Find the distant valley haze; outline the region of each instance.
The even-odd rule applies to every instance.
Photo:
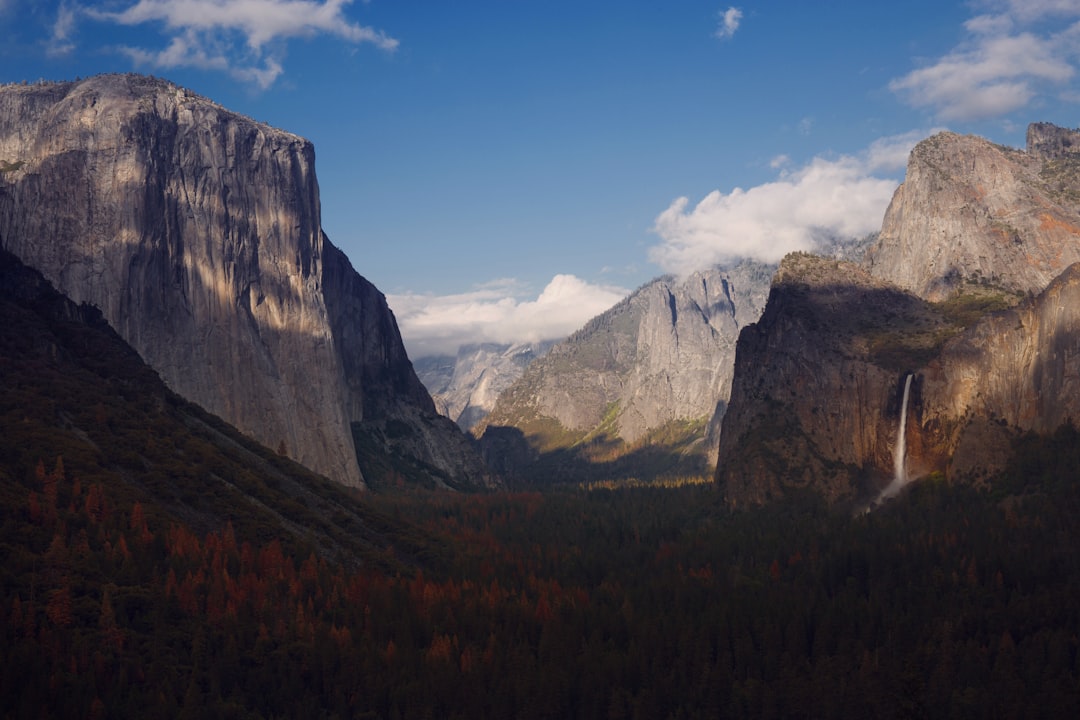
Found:
[[[820,237],[858,237],[877,230],[913,144],[941,128],[978,135],[1018,148],[1031,117],[1075,127],[1077,91],[1073,43],[1080,3],[1008,0],[890,3],[841,2],[822,6],[789,0],[734,5],[714,2],[652,3],[414,3],[293,0],[0,1],[0,26],[8,39],[0,50],[0,82],[60,80],[100,73],[134,71],[159,75],[256,119],[309,139],[316,145],[324,230],[362,274],[387,293],[411,357],[454,352],[461,343],[524,342],[564,336],[661,273],[681,275],[745,257],[774,263],[789,251],[814,249]]]

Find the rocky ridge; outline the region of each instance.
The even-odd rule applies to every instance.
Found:
[[[456,356],[429,356],[416,359],[414,365],[418,376],[430,392],[439,412],[455,421],[462,429],[468,431],[485,418],[492,410],[499,395],[517,380],[531,362],[547,353],[556,340],[533,343],[500,344],[496,343],[467,344],[460,347]]]
[[[699,442],[711,418],[724,409],[730,384],[734,342],[740,328],[759,317],[773,266],[748,262],[729,268],[714,268],[681,280],[665,276],[642,287],[528,366],[521,378],[501,394],[491,413],[476,429],[489,462],[509,473],[536,459],[536,453],[566,449],[604,439],[630,445],[671,424],[690,424]],[[521,434],[530,448],[506,442],[507,428]]]
[[[1075,241],[1080,225],[1080,133],[1039,122],[1029,126],[1026,151],[999,146],[979,137],[942,133],[921,142],[911,152],[906,177],[886,212],[878,242],[867,254],[866,264],[872,275],[885,279],[930,300],[942,300],[961,289],[966,280],[985,281],[1012,291],[1037,293],[1073,262],[1080,261],[1080,244]]]
[[[434,406],[409,365],[394,319],[380,293],[358,274],[322,233],[314,147],[304,139],[250,120],[165,81],[133,75],[111,75],[77,82],[3,86],[0,96],[0,244],[37,269],[76,303],[92,303],[172,388],[267,445],[346,485],[364,484],[353,432],[377,432],[379,445],[388,449],[403,433],[384,433],[387,421],[407,422],[415,437],[401,452],[420,451],[417,459],[460,483],[482,483],[491,480],[464,438],[434,413]]]
[[[1080,183],[1080,176],[1068,169],[1077,133],[1037,124],[1029,132],[1028,152],[1008,151],[977,139],[945,134],[923,142],[912,152],[908,178],[896,194],[878,242],[867,255],[865,268],[806,255],[785,257],[761,319],[740,334],[730,406],[720,436],[717,480],[731,505],[759,504],[806,488],[836,503],[869,502],[892,478],[906,376],[914,375],[906,416],[907,472],[910,479],[934,473],[981,482],[1002,468],[1018,432],[1052,432],[1080,408],[1080,265],[1057,266],[1080,252],[1080,230],[1068,231],[1068,207],[1049,204],[1048,177],[1064,192]],[[998,232],[1007,221],[1010,233]]]

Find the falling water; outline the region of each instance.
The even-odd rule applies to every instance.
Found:
[[[906,461],[906,437],[907,409],[913,373],[909,373],[906,377],[896,445],[894,449],[894,478],[881,494],[879,502],[884,499],[894,497],[907,482]]]
[[[897,442],[894,455],[894,482],[902,485],[907,482],[905,462],[906,458],[906,422],[908,401],[913,374],[908,374],[905,383]]]

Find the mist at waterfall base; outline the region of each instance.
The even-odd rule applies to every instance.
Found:
[[[906,435],[907,411],[911,384],[914,374],[908,373],[905,380],[897,438],[894,450],[894,476],[892,481],[880,494],[875,504],[879,504],[885,500],[895,497],[908,482],[906,466]]]

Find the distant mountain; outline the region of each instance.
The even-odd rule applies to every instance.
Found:
[[[920,143],[911,154],[907,178],[892,200],[877,244],[868,251],[864,267],[806,255],[786,257],[776,275],[762,320],[740,333],[730,405],[723,422],[716,476],[730,505],[746,506],[809,490],[839,504],[871,502],[885,490],[931,474],[983,483],[1007,464],[1013,439],[1027,431],[1048,435],[1080,413],[1080,217],[1071,198],[1080,197],[1080,133],[1040,124],[1029,129],[1027,152],[1005,149],[980,139],[944,133]]]
[[[648,474],[705,472],[709,452],[702,441],[712,418],[723,412],[729,390],[735,342],[739,329],[759,317],[774,267],[746,261],[734,266],[703,271],[681,280],[665,276],[642,287],[528,366],[522,376],[499,396],[490,415],[476,427],[484,455],[491,466],[516,478],[539,482],[574,479],[605,472]],[[630,454],[617,469],[609,462]]]
[[[165,81],[133,75],[111,75],[76,82],[0,86],[0,244],[37,269],[73,300],[93,304],[175,391],[227,420],[268,447],[277,448],[314,470],[349,486],[411,480],[431,485],[478,486],[494,482],[463,434],[437,412],[406,356],[395,321],[382,294],[353,270],[347,258],[322,234],[313,145],[301,138],[250,120]]]
[[[464,430],[469,430],[486,417],[494,406],[499,394],[517,380],[531,362],[547,353],[556,341],[552,340],[536,343],[498,344],[490,343],[462,345],[456,356],[431,356],[414,359],[414,366],[418,376],[430,392],[439,412],[455,421]]]

